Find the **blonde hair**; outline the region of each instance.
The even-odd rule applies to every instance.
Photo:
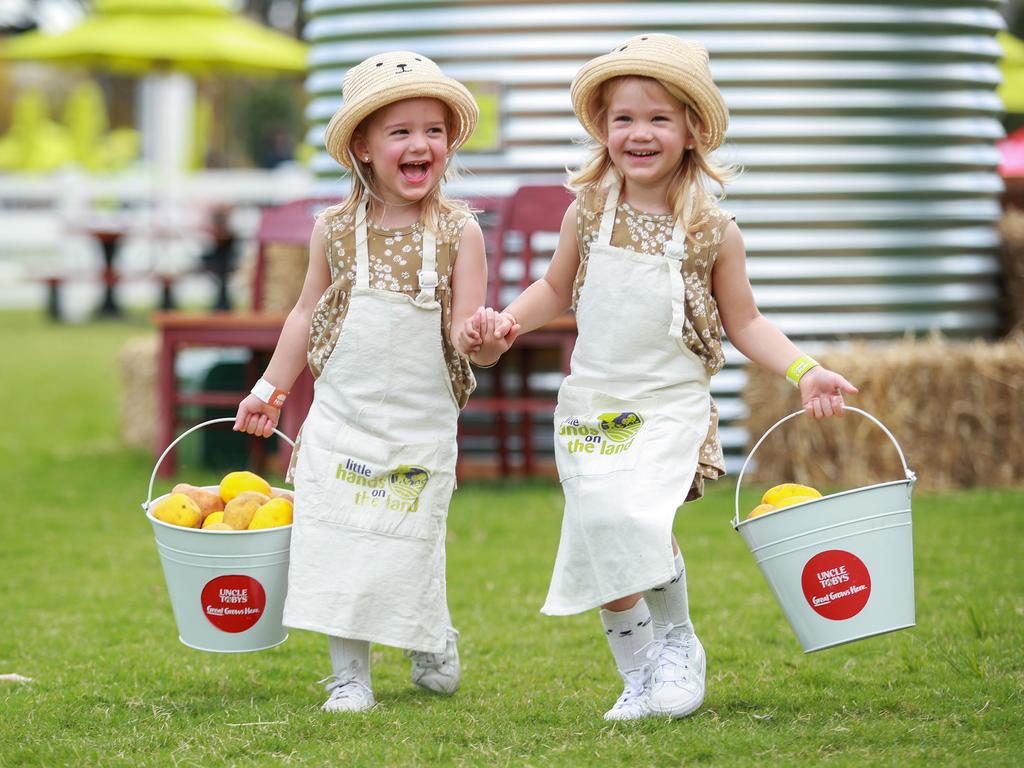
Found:
[[[472,216],[474,211],[466,201],[447,197],[443,191],[444,184],[458,178],[460,172],[452,163],[454,156],[449,153],[445,170],[440,179],[421,201],[421,219],[430,230],[438,237],[442,236],[440,221],[442,216],[454,213],[461,213]],[[369,198],[368,209],[375,201],[382,201],[372,185],[375,181],[372,166],[368,163],[363,163],[352,150],[351,144],[345,148],[352,162],[351,183],[350,193],[343,202],[327,210],[332,215],[351,215],[354,221],[359,205],[365,198]],[[364,119],[352,134],[353,139],[357,136],[365,136],[366,126],[380,110],[376,110]],[[451,108],[442,101],[445,107],[446,113],[446,130],[450,136],[453,122]]]
[[[719,163],[711,159],[705,148],[703,125],[699,116],[679,90],[657,79],[638,75],[627,75],[608,79],[594,92],[591,108],[595,123],[606,136],[606,119],[609,93],[613,87],[630,78],[658,83],[683,106],[685,124],[694,148],[684,151],[678,167],[670,182],[667,202],[673,214],[673,220],[681,222],[688,240],[693,241],[704,211],[710,205],[726,197],[724,187],[740,172],[736,166]],[[577,170],[569,171],[568,188],[576,194],[603,186],[608,174],[614,174],[621,185],[623,177],[612,161],[606,145],[590,139],[585,142],[590,150],[589,155]],[[717,195],[711,185],[717,184],[721,191]]]

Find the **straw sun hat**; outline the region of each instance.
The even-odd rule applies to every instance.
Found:
[[[477,104],[468,89],[457,81],[444,75],[438,66],[427,57],[408,51],[393,51],[370,57],[348,71],[342,83],[342,105],[334,115],[326,128],[325,145],[328,153],[338,162],[351,170],[352,166],[349,148],[353,133],[362,121],[382,107],[409,98],[434,98],[443,102],[450,108],[453,122],[449,138],[449,151],[454,151],[468,139],[475,129],[479,114]]]
[[[711,77],[707,50],[701,44],[685,42],[674,36],[666,34],[646,34],[629,38],[608,54],[592,59],[579,70],[571,85],[571,97],[575,113],[590,135],[600,141],[604,142],[604,129],[595,122],[595,113],[600,105],[595,103],[601,84],[612,78],[629,75],[649,77],[657,80],[676,98],[692,107],[698,114],[705,129],[704,144],[708,152],[718,148],[724,140],[728,122],[728,111],[721,95]]]

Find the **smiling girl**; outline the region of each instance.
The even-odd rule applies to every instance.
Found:
[[[685,500],[701,497],[704,480],[725,474],[709,378],[724,366],[721,327],[742,354],[798,385],[806,410],[816,418],[842,413],[844,392],[857,392],[849,382],[805,356],[757,310],[746,272],[742,237],[733,217],[721,210],[710,190],[729,178],[709,155],[723,142],[729,115],[711,76],[706,49],[665,34],[631,37],[610,53],[590,61],[576,74],[571,93],[575,112],[595,143],[590,158],[569,181],[578,198],[566,211],[556,251],[545,276],[526,289],[503,313],[480,309],[459,333],[483,365],[497,358],[519,334],[538,328],[573,307],[579,331],[569,374],[560,389],[555,414],[556,459],[565,497],[561,540],[543,613],[566,616],[602,606],[600,616],[625,689],[604,718],[621,721],[656,715],[682,717],[697,710],[705,698],[706,658],[690,619],[683,557],[671,532],[676,511]]]
[[[351,192],[344,203],[319,215],[311,238],[309,266],[301,295],[285,321],[280,340],[263,377],[239,406],[234,429],[263,437],[272,434],[289,388],[307,362],[316,379],[314,399],[291,460],[296,499],[284,624],[327,634],[333,673],[322,681],[330,692],[324,710],[350,713],[374,706],[370,672],[370,642],[405,648],[411,659],[413,683],[436,692],[453,693],[460,683],[460,665],[446,597],[444,548],[447,510],[454,486],[457,416],[475,385],[466,355],[450,340],[451,323],[462,324],[485,297],[486,272],[482,231],[465,204],[445,197],[442,189],[451,155],[471,136],[479,113],[470,92],[421,54],[399,51],[371,57],[347,72],[342,88],[343,103],[328,125],[324,140],[329,154],[353,173]]]

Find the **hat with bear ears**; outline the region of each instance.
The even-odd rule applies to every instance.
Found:
[[[581,68],[572,82],[571,97],[575,113],[590,135],[603,143],[605,131],[594,121],[598,106],[595,99],[603,83],[616,77],[633,75],[656,79],[677,99],[693,108],[701,120],[704,129],[703,142],[708,152],[718,148],[724,140],[728,124],[728,111],[720,92],[711,77],[708,52],[700,43],[686,42],[669,34],[646,34],[629,38],[609,53],[591,60]]]
[[[448,105],[453,119],[447,144],[450,152],[457,150],[474,132],[479,116],[479,109],[472,95],[464,85],[445,75],[433,61],[423,55],[408,51],[392,51],[369,57],[348,71],[342,83],[342,104],[330,121],[325,132],[325,146],[331,157],[347,168],[352,168],[349,146],[355,129],[375,111],[392,103],[411,98],[435,98]]]

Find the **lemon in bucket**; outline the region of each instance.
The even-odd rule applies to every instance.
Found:
[[[762,499],[762,504],[769,504],[777,507],[783,506],[782,502],[786,499],[796,496],[815,498],[819,498],[823,495],[815,488],[805,485],[794,483],[784,483],[773,487],[766,491]],[[790,502],[786,507],[795,502]]]

